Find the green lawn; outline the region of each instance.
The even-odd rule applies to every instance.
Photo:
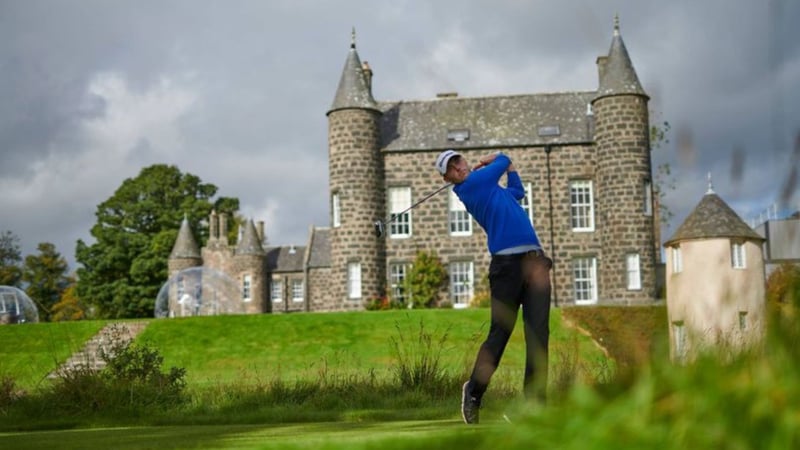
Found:
[[[262,425],[135,427],[32,432],[28,433],[0,433],[0,448],[12,448],[16,450],[39,449],[82,450],[105,449],[125,450],[148,449],[285,449],[379,449],[452,448],[452,444],[462,444],[455,448],[475,448],[476,439],[484,440],[499,424],[467,428],[458,420],[435,420],[431,421],[417,421],[354,423],[328,422],[311,424],[266,426]]]
[[[375,376],[382,379],[392,376],[391,367],[396,358],[393,341],[408,349],[419,348],[421,333],[432,338],[432,348],[441,348],[441,363],[452,373],[467,373],[471,368],[476,352],[488,329],[489,309],[470,309],[466,310],[399,310],[375,312],[304,313],[282,315],[244,315],[150,320],[150,324],[137,339],[159,350],[164,358],[164,367],[184,367],[190,387],[218,384],[263,384],[279,379],[290,382],[300,379],[318,380],[322,377]],[[16,344],[3,346],[0,374],[13,377],[21,387],[32,387],[106,323],[98,321],[68,323],[45,323],[0,327],[0,340]],[[551,346],[555,365],[568,354],[579,352],[581,359],[589,364],[607,364],[604,356],[587,337],[561,326],[561,313],[555,308],[551,316]],[[496,377],[496,383],[520,384],[524,362],[524,345],[521,320],[515,330]]]

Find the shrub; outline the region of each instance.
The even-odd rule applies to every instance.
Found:
[[[51,389],[43,394],[45,402],[52,402],[53,407],[64,412],[85,413],[97,412],[112,413],[142,413],[151,409],[165,409],[185,403],[185,369],[172,367],[168,372],[162,372],[161,367],[164,360],[159,351],[145,344],[136,344],[122,337],[123,329],[117,328],[112,330],[109,346],[100,349],[100,357],[105,363],[105,367],[99,371],[87,364],[60,372]]]
[[[20,391],[17,389],[15,380],[12,377],[4,376],[0,378],[0,413],[5,415],[7,413],[8,409],[21,395]]]
[[[381,310],[402,309],[406,307],[403,303],[395,300],[392,300],[385,296],[377,297],[371,298],[365,301],[364,306],[366,310],[371,311]]]
[[[414,308],[430,308],[436,306],[439,293],[446,279],[446,271],[443,265],[434,252],[418,251],[408,275],[408,279],[411,290],[411,294],[412,304]]]

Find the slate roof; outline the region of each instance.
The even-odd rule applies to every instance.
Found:
[[[266,250],[266,269],[270,272],[303,272],[303,264],[306,248],[305,246],[282,246],[280,247],[268,247]]]
[[[310,268],[330,267],[331,263],[330,236],[330,229],[326,227],[315,227],[312,231],[312,236],[310,246],[310,254],[308,264]]]
[[[199,248],[194,238],[187,218],[184,217],[174,245],[169,258],[171,259],[178,258],[199,258],[201,257]]]
[[[669,246],[685,240],[715,238],[742,238],[750,240],[765,241],[752,229],[715,193],[711,192],[705,195],[670,239],[663,244]]]
[[[333,103],[328,113],[332,112],[339,109],[352,108],[361,108],[377,110],[377,105],[373,97],[365,76],[362,65],[355,46],[355,39],[354,36],[340,79]]]
[[[608,56],[605,61],[605,66],[600,77],[597,98],[611,95],[624,94],[634,94],[647,96],[641,85],[619,31],[619,22],[617,17],[615,22],[612,41]]]
[[[414,101],[380,102],[379,107],[384,112],[380,120],[381,146],[384,151],[434,150],[449,148],[459,149],[500,147],[535,146],[547,144],[588,143],[593,141],[590,128],[592,116],[587,114],[590,102],[596,96],[597,92],[568,92],[564,93],[530,94],[510,96],[447,98]],[[449,130],[469,130],[469,138],[461,142],[448,140]],[[557,126],[560,134],[556,136],[540,136],[540,128]]]

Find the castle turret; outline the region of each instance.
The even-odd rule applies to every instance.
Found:
[[[632,304],[647,302],[655,298],[655,266],[654,223],[652,195],[652,173],[650,156],[648,98],[640,83],[620,34],[618,18],[615,19],[612,41],[608,56],[598,58],[599,89],[591,104],[595,120],[595,138],[597,159],[596,184],[596,217],[603,250],[598,262],[599,283],[604,293],[603,301],[609,303]]]
[[[379,119],[382,114],[371,94],[371,80],[367,76],[356,49],[354,30],[352,41],[332,106],[327,113],[329,124],[329,176],[332,214],[331,247],[331,259],[333,283],[332,287],[334,303],[329,309],[362,309],[364,299],[384,295],[385,283],[385,241],[376,238],[373,233],[373,221],[385,214],[383,165],[379,139]]]
[[[172,277],[175,273],[188,268],[202,265],[202,261],[200,251],[195,239],[188,221],[188,217],[184,216],[174,245],[168,260],[168,268],[169,276]]]
[[[765,328],[765,282],[762,246],[765,240],[746,224],[713,190],[709,174],[709,188],[701,200],[665,245],[667,252],[666,283],[671,356],[674,360],[685,362],[716,345],[723,346],[726,355],[762,341]]]
[[[244,226],[240,240],[235,248],[233,267],[234,273],[239,273],[239,282],[242,288],[243,299],[245,303],[245,312],[250,314],[270,311],[270,306],[267,300],[267,285],[265,252],[262,246],[259,234],[251,218]]]

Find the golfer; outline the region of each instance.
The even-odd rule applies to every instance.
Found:
[[[435,165],[445,180],[454,184],[454,191],[468,211],[488,234],[488,251],[492,254],[489,272],[491,299],[491,321],[488,336],[479,349],[470,379],[463,385],[462,402],[462,417],[467,424],[478,423],[481,400],[500,361],[515,324],[519,308],[522,307],[526,348],[526,359],[523,385],[526,397],[544,401],[547,382],[547,363],[551,285],[549,272],[552,267],[552,260],[544,255],[538,237],[528,216],[519,204],[525,193],[520,178],[508,156],[501,153],[490,154],[480,158],[478,163],[472,170],[462,155],[450,149],[438,154]],[[505,174],[507,188],[498,184]]]

